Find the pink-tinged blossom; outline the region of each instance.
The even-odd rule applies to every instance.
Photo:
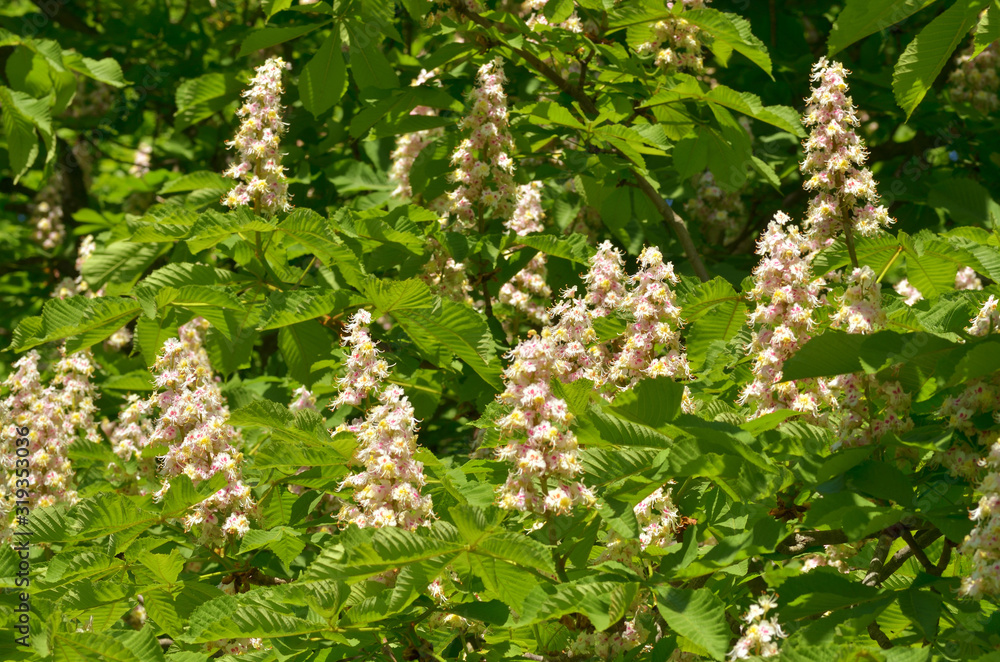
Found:
[[[147,174],[150,170],[152,150],[152,146],[147,143],[142,143],[135,151],[133,158],[133,165],[128,169],[131,176],[140,178]]]
[[[982,282],[973,268],[969,267],[965,267],[956,271],[955,282],[955,289],[960,291],[967,290],[982,290],[983,286]],[[923,294],[904,277],[894,286],[894,290],[903,297],[905,305],[912,306],[924,299]]]
[[[970,325],[964,330],[971,335],[981,337],[996,332],[1000,327],[1000,311],[998,311],[998,300],[994,295],[990,295],[974,318],[970,321]]]
[[[997,94],[1000,89],[1000,77],[997,70],[1000,65],[1000,52],[995,41],[974,57],[976,43],[971,43],[955,61],[956,68],[949,74],[948,85],[950,96],[953,101],[970,104],[985,115],[1000,109],[1000,99]]]
[[[401,134],[397,137],[395,147],[390,156],[392,163],[389,173],[390,180],[397,185],[392,193],[394,196],[408,198],[412,196],[412,190],[410,184],[410,173],[414,162],[424,148],[430,144],[443,133],[443,129],[439,127]],[[434,78],[435,71],[429,72],[423,69],[412,82],[410,86],[417,87],[425,85]],[[424,106],[417,106],[410,111],[409,115],[431,117],[437,115],[437,110]]]
[[[590,261],[590,268],[583,278],[585,284],[587,288],[586,303],[592,308],[594,317],[603,317],[609,315],[622,306],[626,296],[627,284],[627,278],[624,267],[624,262],[621,252],[612,245],[610,241],[605,241],[597,247],[597,251]]]
[[[971,558],[972,569],[963,576],[959,592],[962,596],[974,599],[1000,596],[1000,435],[994,430],[979,430],[971,418],[981,413],[991,413],[994,423],[1000,424],[1000,373],[988,379],[976,379],[969,382],[957,397],[947,399],[939,411],[939,415],[948,416],[950,426],[989,449],[977,464],[985,470],[976,491],[979,496],[978,505],[968,513],[975,525],[959,547],[959,552]],[[997,326],[997,299],[991,295],[967,331],[982,336],[1000,331]]]
[[[570,427],[573,417],[566,402],[552,392],[553,381],[567,383],[584,376],[593,363],[588,346],[597,339],[586,302],[576,297],[575,288],[566,292],[561,301],[549,311],[550,323],[539,333],[532,331],[507,354],[510,362],[504,372],[505,391],[497,398],[511,410],[496,423],[507,443],[497,450],[497,458],[512,465],[507,479],[498,492],[499,503],[502,508],[537,513],[567,513],[577,504],[593,505],[595,498],[590,489],[576,479],[584,470],[578,459],[578,442]]]
[[[619,659],[627,652],[639,646],[648,639],[650,633],[644,628],[640,618],[635,616],[624,621],[623,625],[598,632],[580,632],[571,640],[564,653],[569,659],[590,660],[612,660]],[[648,608],[643,605],[639,610],[648,612]]]
[[[664,263],[662,254],[657,247],[645,247],[639,257],[639,270],[629,278],[629,286],[620,307],[634,319],[626,328],[607,370],[608,382],[620,388],[629,388],[642,379],[666,376],[677,379],[690,379],[691,375],[686,356],[681,344],[680,329],[683,324],[680,307],[676,305],[676,297],[671,287],[681,282],[674,272],[672,263]]]
[[[38,369],[39,354],[33,349],[13,364],[14,370],[2,384],[9,390],[8,397],[0,402],[0,412],[2,416],[0,465],[4,474],[4,481],[0,488],[0,539],[7,540],[11,533],[9,519],[17,501],[27,500],[29,507],[45,507],[60,503],[71,505],[77,502],[75,476],[68,454],[69,446],[83,439],[90,442],[98,442],[97,425],[94,418],[97,409],[94,401],[99,396],[90,380],[96,367],[88,349],[66,356],[64,348],[60,348],[61,357],[53,366],[54,374],[47,386],[43,382]],[[27,496],[18,495],[17,490],[26,486],[17,474],[17,468],[23,468],[26,459],[30,470],[27,476]],[[23,458],[16,453],[19,439],[27,439],[27,457]],[[18,428],[27,428],[27,434],[23,436],[18,433]]]
[[[289,409],[294,412],[296,411],[309,410],[315,411],[317,409],[316,405],[317,401],[315,396],[306,386],[301,386],[293,392],[294,397],[293,401],[289,404]]]
[[[500,303],[511,308],[536,324],[544,324],[547,319],[547,311],[546,306],[552,294],[551,289],[546,282],[547,272],[545,254],[538,252],[528,263],[525,267],[500,288],[498,299]]]
[[[390,367],[386,361],[379,357],[380,352],[369,334],[368,327],[372,320],[370,312],[366,310],[359,310],[345,327],[346,333],[342,339],[342,343],[348,350],[345,375],[338,380],[339,392],[331,406],[335,409],[345,405],[358,406],[374,392],[380,388],[382,381],[388,377]]]
[[[106,339],[103,344],[105,349],[109,351],[120,351],[129,345],[133,338],[132,332],[126,327],[122,327]]]
[[[894,287],[894,289],[904,300],[905,305],[912,306],[924,299],[922,293],[905,278],[902,278]]]
[[[655,64],[668,72],[683,71],[698,74],[705,72],[702,50],[703,45],[699,27],[683,18],[684,11],[679,14],[672,14],[668,18],[655,22],[652,26],[652,39],[637,46],[636,52],[641,55],[653,55]],[[681,0],[685,10],[703,9],[710,0]],[[669,0],[665,5],[671,10],[676,3]]]
[[[544,324],[546,320],[546,312],[552,293],[546,282],[547,274],[546,264],[547,260],[545,253],[538,252],[521,271],[501,287],[499,294],[500,303],[511,308],[517,313],[538,324]],[[541,204],[541,182],[534,181],[517,188],[517,204],[510,218],[505,221],[505,227],[520,236],[544,230],[544,211]]]
[[[544,212],[541,199],[542,182],[536,180],[524,185],[518,186],[516,190],[516,205],[509,219],[504,222],[505,228],[520,236],[544,231]]]
[[[746,623],[741,629],[741,635],[734,647],[728,654],[729,660],[747,659],[752,656],[765,657],[772,657],[779,654],[779,641],[787,637],[778,621],[776,615],[767,616],[778,607],[776,598],[769,594],[764,594],[753,603],[743,618]]]
[[[464,263],[455,261],[438,241],[432,237],[428,239],[429,256],[427,264],[420,275],[420,279],[425,282],[433,293],[453,300],[470,304],[474,303],[471,295],[472,289],[468,277],[468,267]]]
[[[836,442],[832,448],[859,446],[873,443],[889,432],[902,433],[914,427],[909,415],[911,396],[904,391],[898,381],[880,381],[876,376],[859,373],[838,375],[827,383],[837,395],[837,405],[840,415]],[[887,317],[881,304],[881,287],[873,270],[867,266],[853,269],[846,280],[844,293],[836,299],[837,308],[830,317],[831,327],[840,328],[851,334],[867,335],[885,329]]]
[[[702,234],[713,243],[721,243],[730,241],[736,237],[746,220],[746,211],[739,193],[725,191],[717,184],[712,173],[706,170],[696,181],[696,195],[685,203],[685,210],[688,214],[690,221],[698,226]]]
[[[66,235],[65,227],[62,221],[63,212],[61,205],[43,200],[34,207],[34,229],[33,238],[41,245],[43,249],[51,251],[61,245]]]
[[[533,29],[538,25],[547,26],[549,23],[543,12],[549,0],[528,0],[523,5],[523,14],[527,14],[526,24]],[[569,17],[554,26],[575,33],[583,33],[583,23],[575,11]]]
[[[800,169],[805,177],[804,188],[816,194],[810,202],[805,226],[816,250],[827,245],[844,229],[844,223],[849,223],[854,232],[866,237],[876,235],[894,222],[884,206],[878,204],[879,198],[871,172],[865,166],[868,154],[863,141],[854,130],[859,123],[855,107],[848,91],[846,77],[849,73],[841,64],[821,58],[813,67],[812,78],[816,83],[808,100],[803,123],[813,129],[804,144],[806,155]]]
[[[870,267],[864,266],[853,270],[847,279],[846,288],[843,294],[837,298],[838,309],[831,315],[831,327],[840,328],[851,334],[870,334],[885,327],[887,319],[881,304],[881,286],[876,280],[876,275]]]
[[[449,212],[455,218],[458,229],[478,228],[484,220],[484,216],[491,213],[500,218],[510,218],[515,201],[513,141],[510,133],[506,94],[503,87],[506,80],[501,59],[497,58],[480,67],[477,77],[477,85],[470,95],[467,114],[458,125],[467,135],[459,144],[452,156],[451,162],[455,169],[451,175],[456,186],[448,195],[450,206]]]
[[[237,430],[228,423],[229,411],[216,382],[204,344],[204,334],[209,325],[203,318],[197,318],[178,328],[178,337],[166,340],[153,366],[157,391],[150,398],[151,407],[156,410],[154,426],[146,441],[150,446],[165,445],[168,449],[161,462],[162,484],[153,499],[161,499],[170,491],[170,480],[184,474],[196,485],[220,473],[226,477],[226,486],[192,507],[183,519],[184,529],[197,531],[203,541],[217,542],[240,537],[249,530],[249,516],[256,514],[256,505],[249,486],[243,482],[243,456],[239,449],[243,442]]]
[[[976,507],[969,512],[969,518],[975,522],[973,530],[967,535],[959,547],[959,552],[970,557],[973,569],[962,577],[959,595],[974,599],[986,598],[1000,595],[1000,438],[995,431],[989,434],[989,451],[978,463],[986,472],[976,491],[980,497]]]
[[[791,409],[802,412],[818,420],[821,406],[831,403],[831,394],[823,380],[782,381],[783,364],[810,338],[815,322],[813,317],[824,284],[824,280],[812,276],[809,241],[783,212],[777,212],[758,242],[757,253],[762,258],[753,271],[754,285],[747,298],[757,303],[747,322],[754,330],[747,348],[753,360],[753,380],[743,388],[739,403],[754,406],[753,416],[760,416],[781,409]]]
[[[649,547],[664,549],[676,541],[680,520],[679,510],[672,500],[672,490],[660,487],[633,507],[633,511],[640,529],[639,540],[626,539],[613,530],[609,532],[605,545],[605,550],[600,557],[600,561],[613,560],[632,566],[632,558]]]
[[[352,319],[343,342],[350,348],[346,376],[339,381],[341,392],[334,401],[333,409],[345,404],[360,407],[373,396],[379,402],[368,407],[364,416],[338,427],[336,432],[346,431],[354,434],[358,441],[353,462],[363,465],[363,469],[351,474],[341,486],[353,488],[351,503],[345,504],[337,516],[343,524],[354,524],[362,528],[396,526],[410,530],[429,524],[434,515],[430,496],[420,494],[425,482],[422,463],[413,459],[417,448],[417,423],[412,405],[400,386],[382,384],[388,374],[388,364],[380,358],[366,327],[371,321],[371,314],[361,309]]]
[[[982,290],[983,286],[982,282],[975,271],[972,267],[965,267],[956,271],[955,282],[955,290]]]
[[[280,150],[280,139],[288,127],[282,120],[281,96],[284,92],[282,77],[283,70],[292,68],[281,57],[272,57],[257,69],[251,83],[252,87],[243,92],[244,103],[236,114],[243,120],[235,138],[226,142],[227,146],[236,150],[238,158],[223,174],[239,182],[222,199],[222,204],[231,207],[251,207],[255,213],[268,215],[291,208],[287,191],[288,183],[281,161],[284,155]]]

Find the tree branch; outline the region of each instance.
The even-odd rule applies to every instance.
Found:
[[[903,565],[907,559],[914,554],[914,548],[910,545],[898,551],[884,566],[879,576],[878,580],[879,584],[890,576]],[[925,547],[931,544],[939,537],[943,535],[939,530],[934,528],[920,533],[914,538],[917,545],[921,547]]]
[[[636,179],[639,187],[655,206],[667,225],[672,229],[680,242],[698,278],[703,282],[709,281],[710,277],[683,220],[662,197],[650,183],[646,177],[633,168],[631,172]]]
[[[524,49],[505,44],[507,48],[527,62],[561,91],[572,97],[579,105],[584,114],[591,117],[596,116],[599,112],[593,100],[588,97],[582,88],[573,86],[557,72],[536,56]],[[459,13],[481,27],[488,29],[493,28],[503,33],[510,33],[511,29],[506,25],[495,23],[469,10],[459,0],[453,0],[452,7]]]
[[[775,549],[776,552],[784,555],[793,556],[800,554],[810,547],[823,545],[840,544],[848,542],[846,534],[840,530],[830,530],[828,531],[807,531],[795,532],[780,542]]]
[[[910,531],[904,528],[901,534],[901,536],[907,543],[912,550],[913,554],[928,573],[940,576],[940,573],[927,556],[925,551],[917,542]]]
[[[873,556],[869,565],[869,570],[862,583],[867,586],[875,586],[883,580],[882,573],[885,560],[894,539],[894,536],[884,530],[879,537],[874,550]]]
[[[883,649],[888,649],[893,648],[893,644],[882,630],[876,621],[869,624],[868,629],[869,636]]]

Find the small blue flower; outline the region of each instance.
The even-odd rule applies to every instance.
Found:
[[[674,200],[670,198],[665,198],[665,200],[668,205],[672,207]]]
[[[958,152],[954,150],[948,152],[949,159],[953,162],[956,162],[958,159]]]

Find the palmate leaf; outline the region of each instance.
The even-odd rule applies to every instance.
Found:
[[[440,348],[457,356],[474,370],[487,384],[498,390],[502,389],[502,364],[495,340],[483,316],[468,305],[441,298],[433,309],[407,309],[396,312],[394,316],[414,342],[434,351]]]
[[[581,428],[578,432],[581,441],[590,444],[662,449],[671,447],[674,442],[673,438],[650,426],[628,420],[618,416],[609,410],[593,405],[581,420]]]
[[[988,4],[988,0],[958,0],[926,26],[908,45],[896,64],[893,76],[893,90],[897,103],[905,112],[908,120],[958,46],[967,36],[971,28],[976,24],[979,12]]]
[[[118,88],[124,87],[130,83],[125,80],[120,65],[112,58],[105,58],[97,60],[83,56],[75,52],[63,51],[63,64],[70,69],[102,83]]]
[[[869,266],[878,276],[896,256],[902,250],[898,238],[885,234],[874,237],[855,237],[855,246],[856,254],[860,266]],[[812,263],[813,274],[819,276],[851,264],[851,259],[845,243],[841,240],[837,240],[829,247],[818,253]]]
[[[871,34],[885,31],[932,3],[936,0],[848,0],[833,26],[827,42],[828,53],[831,57],[845,48]]]
[[[374,88],[384,90],[399,88],[399,81],[395,71],[381,50],[380,40],[356,36],[363,34],[368,26],[374,24],[373,21],[364,26],[360,21],[352,20],[347,22],[347,29],[352,35],[350,46],[351,74],[359,87],[362,91]]]
[[[618,415],[635,422],[657,428],[673,420],[680,411],[682,397],[684,386],[668,377],[659,377],[642,381],[633,388],[617,395],[611,408]]]
[[[975,58],[992,43],[1000,39],[1000,9],[994,1],[982,16],[977,26],[974,37],[974,41],[975,47],[971,57]]]

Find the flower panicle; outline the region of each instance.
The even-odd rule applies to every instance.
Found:
[[[245,101],[237,112],[242,121],[236,136],[225,144],[237,152],[238,159],[223,174],[236,180],[237,184],[222,199],[222,204],[231,207],[252,207],[255,213],[270,215],[276,212],[289,210],[288,180],[281,162],[284,155],[280,150],[280,140],[288,126],[282,119],[281,96],[284,92],[281,73],[292,66],[279,57],[273,57],[257,68],[250,87],[242,93]]]
[[[853,101],[849,95],[846,78],[849,73],[840,62],[830,62],[824,56],[813,66],[812,79],[815,83],[802,122],[812,130],[804,143],[806,155],[800,169],[806,178],[803,187],[815,194],[809,204],[806,225],[814,250],[827,246],[846,227],[865,237],[877,235],[894,222],[885,207],[879,204],[879,197],[871,171],[865,165],[868,155],[864,142],[856,131],[859,121]]]

